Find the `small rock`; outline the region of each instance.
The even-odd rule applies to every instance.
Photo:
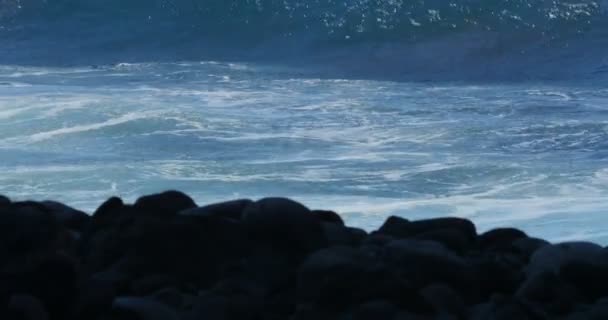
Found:
[[[390,216],[377,231],[377,233],[391,236],[396,237],[405,237],[409,236],[409,229],[410,221],[406,219],[400,217],[394,216]]]
[[[547,271],[558,273],[560,269],[565,263],[574,261],[591,263],[592,264],[608,264],[608,252],[604,251],[601,246],[588,242],[567,242],[553,245],[544,246],[534,252],[530,259],[529,265],[526,269],[526,273],[528,277]]]
[[[135,320],[179,320],[180,318],[174,310],[159,302],[150,299],[135,297],[119,297],[114,300],[112,307],[112,313],[115,315]]]
[[[284,198],[264,198],[248,206],[243,213],[243,221],[253,239],[297,255],[310,252],[326,246],[327,240],[325,236],[320,222],[306,207],[294,201]]]
[[[388,301],[384,300],[377,300],[373,301],[366,302],[355,308],[352,314],[352,320],[370,320],[385,319],[389,320],[394,318],[398,314],[401,312],[400,308]]]
[[[458,319],[463,317],[466,311],[464,302],[458,293],[448,286],[443,284],[432,284],[420,290],[420,295],[434,308],[436,315],[451,315]]]
[[[20,315],[22,320],[46,320],[50,319],[49,315],[43,303],[37,298],[29,295],[18,294],[16,295],[12,295],[9,302],[9,308],[15,313]]]
[[[519,229],[511,228],[498,228],[486,232],[478,236],[478,243],[480,247],[485,250],[503,250],[507,248],[510,248],[512,243],[516,240],[524,238],[527,238],[527,234]]]
[[[64,204],[54,201],[44,201],[40,203],[47,208],[56,218],[58,222],[72,230],[83,231],[87,225],[91,217],[87,214],[81,211],[75,209]]]
[[[192,209],[197,207],[196,203],[190,197],[183,193],[178,191],[166,191],[161,193],[141,197],[134,203],[134,208],[141,213],[146,215],[159,216],[174,215],[181,211]]]
[[[539,249],[550,244],[548,241],[542,239],[530,237],[531,238],[521,238],[516,240],[512,242],[512,251],[517,254],[524,259],[524,261],[528,262],[531,256]]]
[[[212,204],[201,207],[189,209],[180,212],[180,214],[185,215],[208,216],[217,216],[237,220],[241,220],[243,212],[245,208],[253,203],[253,201],[248,199],[239,199],[235,200]]]
[[[471,248],[473,242],[464,234],[461,231],[453,229],[439,229],[431,231],[422,233],[415,236],[411,239],[428,240],[438,242],[447,248],[459,254],[463,254]]]
[[[378,231],[380,233],[387,234],[399,238],[406,238],[425,233],[444,229],[450,229],[459,231],[468,239],[472,241],[476,238],[477,234],[475,226],[470,220],[454,217],[438,218],[414,221],[410,222],[405,219],[392,216],[386,221]]]
[[[337,224],[343,226],[345,225],[343,220],[337,213],[333,211],[323,210],[311,210],[312,214],[316,216],[320,221],[324,222]]]

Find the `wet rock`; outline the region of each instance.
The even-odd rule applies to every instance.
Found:
[[[320,222],[306,207],[294,201],[283,198],[265,198],[250,205],[246,208],[243,214],[243,221],[251,236],[255,240],[271,246],[296,255],[310,252],[326,246],[327,241]]]
[[[203,292],[197,299],[191,312],[185,319],[188,320],[196,320],[200,319],[211,320],[250,320],[259,319],[260,310],[258,305],[255,300],[243,295],[235,295],[227,296],[219,295],[209,292]]]
[[[18,317],[24,320],[49,320],[50,317],[44,305],[40,300],[33,296],[29,295],[19,294],[15,294],[17,295],[12,295],[9,301],[9,308],[12,312],[14,316]]]
[[[407,290],[400,284],[398,278],[391,278],[391,273],[379,259],[368,252],[348,247],[332,247],[315,252],[307,258],[300,268],[297,281],[297,291],[300,302],[311,303],[327,309],[343,309],[348,306],[360,304],[371,299],[388,298],[394,297],[398,292],[406,294]]]
[[[528,262],[531,256],[539,249],[550,244],[548,241],[541,239],[531,237],[529,238],[521,238],[516,240],[511,243],[511,248],[513,252],[517,254],[526,262]]]
[[[472,297],[477,294],[478,286],[474,274],[474,269],[461,258],[438,243],[430,241],[414,240],[395,240],[386,245],[388,261],[396,267],[401,273],[403,277],[412,283],[415,287],[420,288],[435,282],[441,282],[449,285],[460,293],[468,297]]]
[[[420,290],[420,295],[433,307],[436,314],[439,315],[450,315],[455,317],[455,319],[464,317],[466,310],[466,306],[460,295],[449,286],[442,284],[432,284]]]
[[[9,205],[10,205],[11,201],[8,197],[1,195],[0,196],[0,208],[5,207]]]
[[[327,210],[311,210],[312,214],[316,216],[320,221],[328,223],[331,223],[343,226],[345,225],[343,220],[336,212]]]
[[[373,301],[366,302],[355,308],[350,319],[355,320],[365,320],[388,319],[392,319],[398,315],[401,311],[399,307],[392,303],[388,301],[384,300],[377,300]]]
[[[481,297],[487,297],[494,293],[513,294],[524,280],[525,276],[523,269],[525,265],[516,255],[504,253],[487,253],[484,255],[471,260],[473,267],[474,265],[476,277],[480,285],[480,291]]]
[[[480,247],[484,250],[505,250],[511,247],[512,243],[518,239],[527,238],[527,234],[519,229],[511,228],[498,228],[486,232],[478,236],[478,243]]]
[[[180,214],[185,215],[208,216],[215,216],[237,220],[241,220],[243,212],[245,208],[253,203],[253,201],[248,199],[239,199],[235,200],[212,204],[196,208],[188,209],[180,212]]]
[[[538,306],[544,310],[549,314],[556,315],[562,315],[571,312],[576,305],[584,301],[584,297],[579,292],[577,288],[565,282],[553,272],[549,271],[545,271],[534,275],[526,280],[517,291],[516,296],[522,299]]]
[[[608,265],[578,261],[567,261],[562,265],[559,271],[559,277],[578,289],[578,291],[585,295],[589,301],[595,301],[601,297],[608,296],[608,288],[605,283],[608,283]]]
[[[394,216],[390,216],[377,231],[377,233],[388,235],[394,237],[409,237],[409,229],[410,221],[406,219],[400,217]]]
[[[413,239],[426,240],[434,241],[439,243],[450,250],[459,254],[463,254],[471,248],[473,241],[460,231],[453,229],[438,229],[416,235]]]
[[[580,262],[594,264],[608,264],[608,252],[604,251],[601,246],[588,242],[567,242],[553,245],[544,246],[534,252],[530,259],[529,265],[526,269],[526,273],[528,277],[547,271],[553,272],[557,274],[562,266],[569,262]]]
[[[192,209],[197,207],[196,203],[190,197],[183,193],[178,191],[167,191],[160,193],[141,197],[134,203],[134,209],[142,214],[156,216],[174,215],[181,211]]]
[[[89,215],[83,212],[58,202],[54,201],[44,201],[40,203],[50,211],[59,223],[72,230],[83,231],[87,225],[90,219]]]
[[[469,220],[460,218],[452,217],[428,219],[415,221],[411,221],[393,216],[388,219],[385,222],[377,232],[385,234],[398,238],[406,238],[426,233],[442,230],[453,230],[462,233],[463,237],[471,241],[475,239],[477,235],[475,225]]]
[[[180,318],[176,312],[167,306],[151,299],[136,297],[120,297],[115,299],[112,305],[112,313],[114,317],[137,320],[179,320]]]
[[[322,227],[329,246],[341,245],[352,246],[356,245],[360,240],[352,231],[345,227],[341,225],[333,223],[326,223],[322,223]]]

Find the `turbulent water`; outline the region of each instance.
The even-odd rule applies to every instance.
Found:
[[[608,243],[608,27],[607,3],[588,1],[506,1],[316,0],[198,1],[0,0],[0,193],[16,198],[57,199],[90,212],[111,194],[132,200],[140,195],[171,188],[185,191],[202,203],[241,197],[290,196],[312,207],[335,209],[351,224],[373,229],[390,214],[416,218],[450,215],[470,217],[484,229],[508,224],[553,240],[586,239]]]

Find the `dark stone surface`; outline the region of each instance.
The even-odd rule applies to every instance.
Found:
[[[370,232],[347,226],[336,212],[310,209],[287,198],[265,198],[255,202],[242,199],[198,207],[190,197],[175,190],[139,198],[134,205],[126,204],[119,198],[109,198],[91,216],[58,202],[10,201],[0,196],[0,319],[18,320],[146,320],[251,319],[278,320],[316,319],[347,320],[388,319],[392,320],[529,319],[607,319],[608,313],[608,250],[590,242],[549,243],[512,228],[494,229],[479,235],[470,220],[451,217],[413,221],[391,216],[378,230]]]

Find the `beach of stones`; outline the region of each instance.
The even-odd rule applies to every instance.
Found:
[[[240,199],[200,207],[185,193],[168,191],[139,198],[133,205],[115,197],[108,199],[91,215],[54,201],[13,201],[0,195],[0,319],[39,320],[90,320],[131,319],[135,320],[304,319],[370,320],[383,319],[608,319],[608,250],[599,245],[588,242],[553,243],[529,236],[521,230],[506,227],[478,233],[472,221],[454,217],[410,221],[402,217],[389,217],[379,229],[371,232],[345,225],[338,213],[311,209],[288,198]]]

